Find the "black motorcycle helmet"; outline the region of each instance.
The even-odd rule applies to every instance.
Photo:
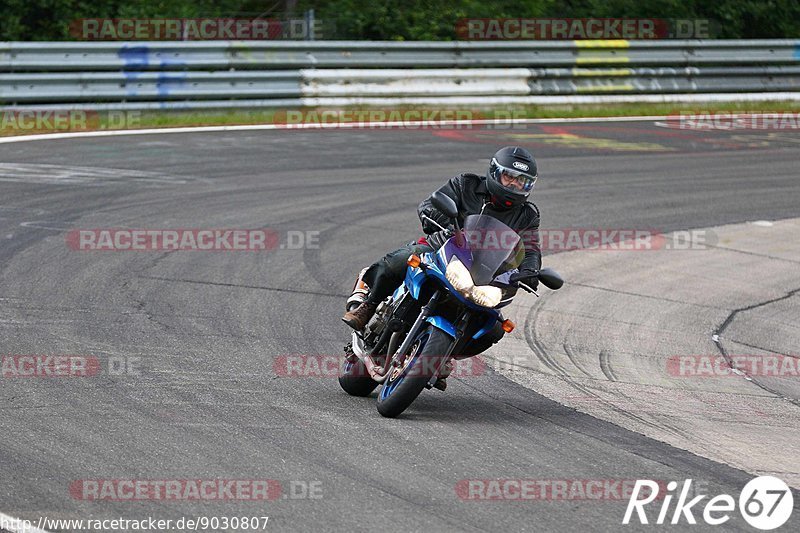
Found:
[[[538,176],[537,171],[537,164],[532,154],[526,149],[516,146],[509,146],[501,149],[494,154],[490,164],[487,179],[487,186],[493,204],[500,209],[509,209],[524,204],[533,188]]]

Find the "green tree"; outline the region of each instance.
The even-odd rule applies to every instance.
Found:
[[[313,7],[317,18],[325,23],[326,38],[386,40],[457,40],[456,24],[460,18],[561,18],[638,17],[673,19],[711,19],[717,23],[715,38],[800,38],[800,2],[795,0],[657,0],[496,0],[491,2],[476,0],[138,0],[131,1],[112,0],[0,0],[0,40],[74,40],[69,34],[69,21],[81,18],[256,17],[270,18],[278,14],[292,13],[296,17]]]

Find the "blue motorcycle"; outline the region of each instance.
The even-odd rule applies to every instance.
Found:
[[[409,257],[404,283],[388,298],[379,305],[374,316],[362,331],[352,333],[352,340],[345,348],[344,365],[340,372],[339,383],[346,392],[355,396],[367,396],[381,384],[377,402],[378,413],[386,417],[396,417],[409,407],[423,390],[436,387],[444,390],[445,379],[453,368],[453,360],[466,358],[469,344],[487,334],[499,323],[506,332],[513,331],[514,324],[502,316],[501,309],[511,303],[518,289],[534,292],[529,286],[509,281],[524,257],[524,247],[518,234],[500,221],[488,215],[479,214],[466,217],[463,229],[456,223],[455,235],[446,241],[437,251]],[[458,213],[454,200],[443,194],[435,192],[431,201],[440,211],[456,221]],[[538,278],[543,285],[555,290],[563,286],[564,280],[552,269],[541,269]],[[359,276],[354,293],[356,306],[368,290]]]

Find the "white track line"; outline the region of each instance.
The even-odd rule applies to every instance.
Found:
[[[0,512],[0,528],[1,528],[12,533],[51,533],[49,532],[35,527],[32,523],[15,518]]]
[[[548,118],[522,119],[482,119],[437,121],[409,121],[329,123],[271,124],[184,127],[119,130],[110,130],[23,135],[19,136],[0,137],[0,144],[34,141],[90,137],[103,137],[184,133],[274,130],[371,129],[378,129],[395,127],[413,129],[428,127],[435,129],[445,126],[472,126],[524,124],[623,122],[656,122],[656,126],[666,127],[663,123],[672,116],[624,116],[602,117]],[[746,113],[750,116],[774,115],[766,111],[765,113]],[[735,111],[725,113],[735,114]]]
[[[127,130],[113,130],[78,132],[71,132],[0,137],[0,144],[44,140],[87,137],[107,137],[114,136],[213,132],[272,130],[335,129],[377,129],[392,127],[405,127],[412,129],[431,126],[433,121],[409,121],[405,122],[336,123],[326,124],[315,123],[299,124],[270,124],[162,128]],[[456,120],[435,122],[435,127],[448,126],[466,126],[553,123],[650,121],[667,120],[668,116],[635,116],[633,117],[595,117],[573,118],[505,119]]]

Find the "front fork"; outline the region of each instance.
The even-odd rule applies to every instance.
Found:
[[[430,389],[434,386],[441,375],[443,370],[452,358],[452,355],[456,349],[461,347],[465,332],[469,324],[468,311],[463,311],[454,324],[456,332],[453,342],[450,345],[445,355],[442,359],[437,369],[431,376],[429,380],[426,384],[426,388]]]
[[[402,365],[405,362],[396,356],[405,356],[412,343],[418,334],[420,329],[431,315],[434,310],[440,296],[440,291],[436,291],[426,306],[423,307],[420,314],[415,321],[410,330],[403,343],[391,358],[391,367],[396,368]],[[455,322],[456,334],[453,341],[439,363],[437,367],[426,384],[426,388],[432,388],[439,378],[454,352],[460,345],[469,322],[468,317],[468,311],[464,310]],[[390,360],[387,356],[387,366]]]
[[[437,290],[426,305],[422,307],[421,311],[408,333],[400,347],[391,356],[392,364],[398,367],[400,363],[396,358],[397,355],[402,355],[406,353],[415,339],[421,328],[435,309],[437,303],[441,293]]]
[[[409,349],[427,320],[433,313],[441,296],[441,292],[437,290],[426,305],[422,307],[419,314],[402,343],[392,354],[387,353],[383,367],[376,363],[369,354],[365,354],[362,360],[371,378],[380,383],[384,382],[393,370],[403,365]],[[438,379],[456,349],[461,346],[464,335],[469,323],[468,311],[466,309],[455,322],[456,334],[446,353],[426,384],[426,388],[432,388]],[[354,363],[357,356],[353,354],[347,353],[346,358]]]
[[[377,364],[369,353],[358,356],[354,353],[351,354],[352,348],[348,351],[348,346],[352,346],[352,343],[345,347],[345,358],[352,363],[356,362],[352,359],[357,357],[362,360],[368,373],[371,378],[379,383],[384,382],[390,374],[392,369],[401,366],[403,361],[397,358],[407,352],[419,331],[424,324],[426,320],[433,312],[440,297],[440,291],[436,291],[427,304],[423,306],[419,314],[399,348],[392,354],[387,353],[383,366]],[[386,330],[376,346],[383,346],[388,339],[385,337],[393,333],[392,329],[387,326]]]

